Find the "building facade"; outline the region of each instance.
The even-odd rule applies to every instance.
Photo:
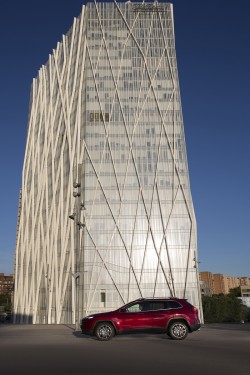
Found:
[[[241,286],[250,286],[250,278],[248,277],[240,277],[239,280]]]
[[[210,295],[214,294],[214,282],[213,275],[211,272],[207,272],[205,271],[199,273],[200,278],[201,294],[204,295]]]
[[[5,275],[4,273],[0,273],[0,294],[12,294],[14,289],[14,275]]]
[[[200,272],[201,290],[202,294],[206,295],[219,294],[227,294],[231,291],[229,290],[239,287],[244,288],[250,286],[250,278],[246,277],[239,277],[231,276],[223,274],[214,274],[210,272],[204,271],[205,272]]]
[[[240,289],[241,289],[241,295],[242,297],[246,297],[250,298],[250,285],[248,286],[242,285]]]
[[[250,308],[250,279],[245,277],[242,279],[246,279],[244,281],[247,279],[249,280],[247,285],[243,284],[242,284],[240,288],[241,292],[241,299],[243,304],[249,308]]]
[[[70,323],[89,313],[113,309],[139,297],[175,296],[189,299],[202,313],[200,295],[196,238],[196,223],[190,188],[176,60],[172,3],[143,3],[121,2],[99,3],[95,2],[84,5],[81,15],[75,19],[72,27],[50,56],[46,65],[41,68],[37,78],[33,79],[19,216],[16,252],[15,322]]]

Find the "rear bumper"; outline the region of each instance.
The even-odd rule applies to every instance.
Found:
[[[199,323],[195,323],[197,324],[190,325],[189,328],[190,328],[190,332],[196,331],[200,329],[201,328],[201,324]]]

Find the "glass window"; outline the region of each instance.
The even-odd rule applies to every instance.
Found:
[[[126,312],[139,312],[143,310],[143,304],[141,303],[135,303],[137,304],[130,305],[126,310]]]
[[[181,304],[176,301],[168,301],[167,303],[168,307],[166,308],[178,308],[182,307]]]
[[[165,302],[159,301],[152,301],[150,302],[149,302],[147,311],[148,310],[161,310],[165,308],[164,303]]]

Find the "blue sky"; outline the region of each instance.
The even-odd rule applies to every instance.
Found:
[[[250,276],[250,69],[250,0],[173,0],[174,8],[177,56],[191,184],[193,198],[198,228],[198,246],[200,270],[239,276]],[[0,37],[1,52],[0,65],[0,122],[1,126],[0,149],[0,213],[0,272],[11,273],[13,269],[18,201],[25,147],[30,88],[32,80],[36,76],[39,69],[47,60],[49,54],[72,24],[74,16],[78,16],[81,11],[83,0],[1,0]]]

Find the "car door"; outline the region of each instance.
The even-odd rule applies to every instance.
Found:
[[[145,303],[143,302],[137,302],[135,303],[130,305],[125,308],[127,309],[121,309],[118,316],[117,325],[118,326],[120,330],[126,330],[137,329],[150,328],[151,326],[151,321],[148,315],[148,313],[145,309]]]
[[[159,328],[161,329],[166,327],[167,322],[169,318],[168,315],[172,313],[168,310],[166,308],[164,301],[149,301],[148,304],[148,313],[150,317],[151,323],[151,327],[154,328]]]

